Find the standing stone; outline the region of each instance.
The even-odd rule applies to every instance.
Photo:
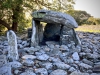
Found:
[[[31,42],[31,46],[36,46],[37,45],[36,40],[36,27],[35,22],[36,21],[32,20],[32,33]]]
[[[16,34],[11,30],[10,29],[7,33],[8,42],[10,50],[8,52],[8,57],[9,61],[19,60],[17,59],[19,59],[17,47],[17,43]]]

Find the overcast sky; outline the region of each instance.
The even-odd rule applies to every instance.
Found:
[[[96,18],[100,18],[100,0],[76,0],[76,2],[74,3],[76,3],[74,7],[76,10],[83,10],[90,14],[92,15],[90,16],[94,16]]]

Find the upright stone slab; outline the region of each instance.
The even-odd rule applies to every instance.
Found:
[[[61,33],[60,42],[60,44],[65,44],[63,45],[71,44],[72,40],[75,44],[75,47],[77,45],[81,45],[81,43],[74,29],[72,28],[68,28],[67,26],[63,26]]]
[[[34,22],[34,18],[32,21],[32,31],[31,44],[32,47],[39,45],[42,41],[43,39],[43,27],[40,23],[40,21],[35,20]]]
[[[31,41],[31,45],[32,47],[37,45],[36,38],[36,31],[37,33],[36,28],[35,22],[36,21],[32,20],[32,34]]]
[[[17,43],[16,34],[11,30],[10,29],[7,33],[7,37],[9,46],[8,56],[8,60],[11,61],[18,60],[19,59],[17,47]]]

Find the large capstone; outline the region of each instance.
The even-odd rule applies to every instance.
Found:
[[[74,28],[78,27],[78,25],[73,17],[67,14],[60,12],[48,10],[38,10],[40,11],[36,11],[32,13],[32,17],[37,20],[49,23],[55,23],[62,24],[70,28]]]

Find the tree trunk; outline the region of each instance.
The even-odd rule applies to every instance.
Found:
[[[12,18],[13,19],[12,28],[13,31],[17,32],[17,28],[18,24],[17,19],[14,14]]]
[[[6,26],[5,27],[9,30],[11,30],[12,29],[9,24],[8,24],[4,21],[0,19],[0,25]]]
[[[13,9],[12,21],[13,20],[12,26],[12,30],[16,32],[17,32],[18,20],[19,14],[19,10],[17,6],[15,9]]]

